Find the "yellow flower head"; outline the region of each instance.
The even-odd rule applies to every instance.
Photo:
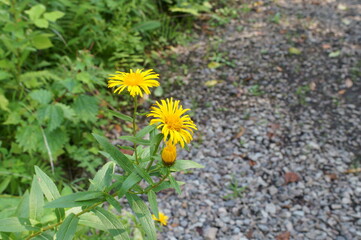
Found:
[[[134,73],[131,68],[129,73],[116,71],[116,74],[110,75],[108,83],[108,88],[117,87],[114,91],[115,92],[121,93],[126,87],[132,97],[138,95],[143,96],[142,89],[146,94],[150,94],[149,87],[156,87],[160,85],[156,79],[159,79],[159,74],[157,74],[151,69],[147,70],[143,72],[142,69],[137,69]]]
[[[169,166],[173,165],[176,159],[177,154],[176,147],[172,142],[168,141],[162,152],[162,159],[165,165]]]
[[[161,100],[160,104],[157,100],[156,105],[151,108],[151,112],[146,116],[150,117],[154,117],[156,118],[151,120],[150,124],[156,124],[160,123],[158,127],[164,135],[164,141],[166,141],[169,136],[169,141],[173,144],[181,143],[179,144],[184,147],[185,143],[189,143],[192,139],[193,129],[196,130],[198,129],[191,119],[189,115],[181,116],[190,109],[185,109],[179,104],[180,100],[173,101],[173,98],[169,98],[165,100]]]
[[[163,226],[166,226],[168,221],[168,219],[169,217],[165,215],[161,212],[159,212],[159,219],[155,217],[157,216],[153,215],[152,216],[153,220],[160,222]]]

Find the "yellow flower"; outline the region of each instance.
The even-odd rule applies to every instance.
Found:
[[[165,165],[170,166],[175,162],[177,154],[176,147],[172,142],[168,141],[162,152],[162,159]]]
[[[156,87],[160,85],[156,79],[159,79],[159,74],[157,74],[151,69],[142,72],[142,69],[137,69],[134,73],[132,69],[130,69],[130,73],[116,71],[116,74],[110,75],[108,83],[108,88],[119,86],[114,90],[114,94],[115,92],[121,93],[126,87],[132,97],[138,95],[143,96],[142,89],[146,94],[150,94],[149,87]]]
[[[167,223],[169,217],[165,215],[161,212],[159,212],[159,219],[155,217],[157,216],[153,215],[152,216],[153,220],[160,222],[164,227],[165,225],[166,227]]]
[[[157,128],[161,130],[164,135],[164,141],[167,141],[169,135],[169,141],[173,144],[181,143],[179,144],[184,147],[185,143],[189,143],[192,139],[193,129],[196,130],[198,129],[191,119],[189,115],[181,116],[190,109],[185,109],[179,104],[180,100],[173,101],[173,98],[169,98],[165,100],[161,100],[161,103],[157,102],[151,109],[151,113],[146,116],[150,117],[154,117],[156,118],[151,120],[150,124],[156,124],[160,123]]]

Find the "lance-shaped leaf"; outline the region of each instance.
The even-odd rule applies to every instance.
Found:
[[[175,188],[176,192],[180,195],[182,193],[180,187],[177,182],[172,175],[169,175],[170,182],[173,188]]]
[[[156,240],[156,233],[154,221],[148,208],[144,202],[136,195],[130,194],[126,194],[126,197],[132,209],[135,214],[141,225],[145,231],[146,235],[146,239],[152,240]]]
[[[129,116],[123,114],[115,111],[109,110],[110,113],[114,116],[125,121],[132,122],[133,122],[133,118]]]
[[[136,134],[136,137],[141,138],[142,138],[147,134],[149,133],[157,127],[154,125],[149,125],[145,127]]]
[[[45,203],[45,208],[67,208],[83,206],[87,206],[104,200],[104,193],[100,191],[90,191],[86,192],[81,192],[75,193],[61,197],[57,199],[46,204]]]
[[[152,190],[150,190],[147,195],[148,195],[148,199],[150,206],[151,209],[153,213],[156,217],[157,218],[159,219],[159,213],[158,206],[156,198],[156,195],[154,191]]]
[[[171,171],[181,171],[192,168],[204,168],[204,166],[196,162],[189,160],[177,160],[173,166],[171,167]]]
[[[110,185],[112,179],[112,175],[114,171],[114,163],[112,162],[108,162],[97,172],[94,178],[91,182],[91,184],[89,188],[90,191],[102,191],[107,187]]]
[[[103,224],[107,229],[108,232],[112,235],[114,239],[119,240],[130,240],[130,238],[123,225],[119,219],[111,213],[102,208],[98,207],[93,210],[92,210],[96,215],[101,220]]]
[[[79,219],[77,216],[72,213],[71,214],[67,216],[62,224],[61,224],[59,229],[56,235],[56,239],[59,240],[64,240],[73,239],[73,237],[76,231],[77,226]]]
[[[29,218],[41,221],[40,220],[43,214],[44,199],[42,191],[38,182],[36,179],[36,176],[34,176],[31,187],[29,199]]]
[[[48,201],[52,201],[60,197],[60,194],[57,188],[54,183],[39,167],[35,166],[35,170],[37,178],[39,184],[41,189]],[[58,220],[60,220],[64,218],[65,214],[64,209],[55,209],[55,213],[57,217]]]

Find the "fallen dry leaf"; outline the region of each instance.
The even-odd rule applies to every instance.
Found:
[[[212,87],[216,85],[222,81],[216,80],[211,80],[207,81],[203,84],[208,87]]]
[[[256,164],[257,166],[257,162],[253,160],[249,160],[248,162],[251,167],[255,166]]]
[[[283,72],[283,69],[281,67],[277,66],[276,67],[277,71],[282,72]]]
[[[240,137],[244,134],[246,129],[244,127],[240,127],[240,128],[239,132],[235,135],[234,134],[233,139],[236,139]]]
[[[309,85],[309,87],[311,91],[315,91],[316,87],[316,83],[315,82],[311,82]]]
[[[340,95],[342,95],[347,91],[343,89],[343,90],[338,91],[339,96]]]
[[[116,124],[115,123],[114,127],[117,132],[120,133],[122,132],[122,129],[120,125]]]
[[[276,240],[289,240],[290,238],[290,232],[284,232],[276,236]]]
[[[134,151],[127,149],[120,149],[120,151],[124,154],[133,155]]]
[[[300,179],[299,175],[297,173],[293,172],[286,172],[284,176],[285,184],[296,182],[298,182]]]
[[[338,178],[337,174],[333,173],[328,173],[330,174],[326,174],[326,178],[327,177],[331,180],[333,181],[338,179]]]
[[[331,47],[331,45],[326,43],[327,44],[322,44],[322,48],[325,49],[330,49]]]
[[[345,80],[345,84],[347,88],[351,88],[353,85],[353,84],[352,80],[348,78],[348,79]]]
[[[347,174],[352,173],[360,173],[361,172],[361,168],[357,168],[353,169],[349,169],[344,172],[345,173],[349,173]]]

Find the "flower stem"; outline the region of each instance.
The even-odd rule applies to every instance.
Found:
[[[136,134],[136,121],[135,123],[136,119],[137,107],[138,107],[137,102],[137,96],[134,96],[133,101],[134,99],[134,104],[133,121],[133,135],[135,138]],[[139,164],[138,160],[137,149],[137,145],[138,144],[134,143],[134,147],[135,161],[137,165]]]

